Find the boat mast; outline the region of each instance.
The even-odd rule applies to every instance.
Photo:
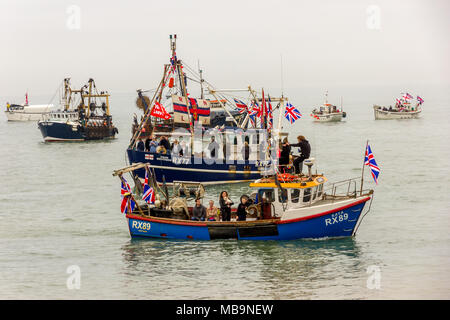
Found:
[[[200,83],[201,95],[201,99],[204,99],[203,84],[204,80],[202,76],[203,69],[202,71],[200,68],[199,59],[198,61],[198,68],[200,79]]]

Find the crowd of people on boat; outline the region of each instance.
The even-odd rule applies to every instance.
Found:
[[[413,107],[412,106],[410,110],[402,105],[399,105],[395,107],[389,106],[389,108],[385,107],[382,107],[383,112],[384,111],[395,112],[402,112],[415,111],[415,108]]]
[[[195,204],[192,210],[191,220],[198,221],[231,221],[232,215],[232,207],[234,203],[230,198],[227,191],[221,191],[219,198],[219,208],[214,205],[214,201],[210,199],[208,208],[202,205],[201,199],[196,199]],[[247,196],[242,196],[239,204],[236,211],[236,221],[246,221],[247,215],[247,210],[250,202]]]

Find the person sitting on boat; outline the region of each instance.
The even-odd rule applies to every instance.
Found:
[[[304,136],[301,135],[297,137],[298,143],[289,145],[292,147],[299,147],[301,153],[300,156],[295,159],[293,163],[295,169],[295,173],[297,174],[301,174],[302,172],[303,162],[304,160],[309,158],[310,157],[311,147],[308,141]]]
[[[167,154],[167,150],[164,146],[160,145],[158,147],[157,145],[156,152],[156,153],[161,154]]]
[[[289,145],[288,140],[286,137],[283,141],[279,159],[280,171],[283,172],[285,171],[287,165],[289,165],[289,158],[291,150],[291,146]]]
[[[209,201],[209,206],[206,210],[207,216],[207,220],[210,221],[216,221],[216,217],[218,210],[218,208],[214,206],[214,201],[212,200]]]
[[[237,214],[237,221],[246,221],[247,211],[248,204],[247,206],[248,198],[245,196],[243,196],[242,195],[240,204],[238,206],[236,214]]]
[[[137,150],[142,151],[146,150],[145,149],[145,145],[142,139],[143,138],[140,138],[137,144]]]
[[[195,201],[195,205],[192,210],[192,215],[191,220],[200,221],[205,221],[206,217],[206,209],[201,203],[201,199],[197,198]]]
[[[222,221],[230,221],[231,219],[231,206],[234,204],[232,200],[230,198],[229,200],[228,194],[226,191],[222,191],[219,198],[220,209],[222,218]]]

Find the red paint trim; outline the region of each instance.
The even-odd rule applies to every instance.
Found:
[[[283,224],[297,222],[311,219],[326,215],[343,210],[365,202],[366,202],[371,199],[371,197],[367,197],[356,202],[340,207],[324,212],[313,215],[308,216],[294,219],[286,220],[281,220],[275,223],[279,224]]]
[[[174,220],[169,220],[171,221],[165,220],[160,220],[157,218],[150,218],[138,216],[130,214],[127,214],[126,217],[128,218],[153,222],[169,224],[182,225],[203,227],[208,225],[204,222],[199,222],[193,221],[185,222]]]

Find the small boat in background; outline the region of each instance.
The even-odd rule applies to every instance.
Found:
[[[406,92],[401,98],[396,98],[396,103],[394,107],[390,106],[389,107],[377,105],[373,105],[375,120],[405,119],[418,119],[422,111],[421,105],[424,101],[421,97],[417,96],[417,102],[414,107],[411,102],[413,96]]]
[[[336,122],[340,121],[344,118],[346,117],[346,112],[343,111],[342,102],[341,100],[341,108],[339,109],[334,105],[328,103],[328,90],[325,95],[325,101],[323,105],[317,109],[316,107],[311,113],[312,118],[313,117],[315,122]]]
[[[112,125],[112,118],[109,111],[109,94],[106,92],[94,92],[96,89],[95,83],[93,79],[89,79],[88,84],[84,86],[79,90],[72,90],[70,87],[70,78],[64,79],[64,90],[61,105],[63,109],[48,113],[38,122],[38,126],[46,142],[57,141],[74,141],[97,140],[113,138],[118,132],[117,128]],[[77,93],[79,100],[77,100]]]
[[[41,119],[43,115],[48,114],[53,108],[53,104],[31,105],[28,104],[28,93],[26,93],[25,98],[25,104],[11,104],[10,105],[8,101],[5,112],[8,121],[37,121]]]

